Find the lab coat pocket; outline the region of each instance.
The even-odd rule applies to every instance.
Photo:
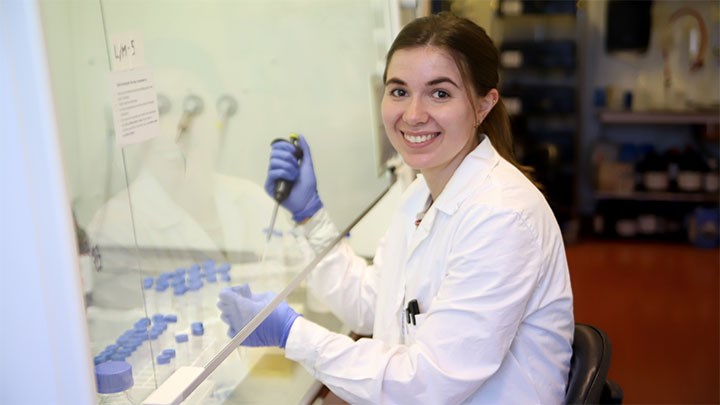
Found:
[[[407,329],[406,339],[406,344],[409,345],[415,343],[417,337],[417,333],[419,329],[422,325],[424,320],[425,320],[426,314],[416,314],[415,317],[415,325],[412,322],[406,325]]]

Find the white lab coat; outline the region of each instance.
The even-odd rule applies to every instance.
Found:
[[[359,333],[372,333],[373,338],[353,342],[350,338],[331,332],[300,317],[292,326],[286,346],[286,357],[299,362],[338,395],[351,403],[449,404],[458,403],[525,404],[563,403],[568,375],[574,326],[570,281],[562,237],[556,221],[542,194],[512,165],[500,157],[487,138],[467,156],[417,228],[414,222],[429,196],[429,189],[421,177],[411,184],[375,256],[374,266],[367,266],[362,259],[354,255],[347,243],[342,243],[322,261],[307,282],[341,319]],[[304,226],[311,246],[317,250],[336,232],[323,211]],[[407,302],[417,298],[421,314],[416,316],[416,325],[408,325],[404,316]]]

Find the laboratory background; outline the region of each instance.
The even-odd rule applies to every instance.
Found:
[[[239,347],[228,337],[215,305],[220,288],[248,282],[256,289],[273,291],[306,317],[336,332],[352,333],[305,288],[304,277],[322,257],[303,254],[290,217],[263,189],[271,142],[302,133],[311,145],[320,194],[329,212],[355,250],[370,260],[404,188],[417,175],[395,155],[385,136],[379,109],[386,52],[402,26],[415,18],[445,10],[469,18],[487,30],[501,54],[500,94],[510,113],[516,153],[521,163],[531,166],[560,225],[566,245],[577,323],[592,325],[604,333],[606,378],[616,400],[628,403],[720,403],[720,168],[720,3],[716,0],[89,0],[0,0],[0,155],[3,280],[0,284],[0,402],[7,404],[53,403],[236,404],[343,403],[279,349]],[[239,333],[249,336],[253,324]]]

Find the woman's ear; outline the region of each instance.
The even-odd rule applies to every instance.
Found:
[[[477,109],[476,114],[477,124],[481,123],[490,112],[495,105],[499,99],[499,94],[497,90],[493,88],[494,89],[489,90],[486,95],[480,98]]]

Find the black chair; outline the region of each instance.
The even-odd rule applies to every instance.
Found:
[[[610,364],[611,350],[610,341],[606,334],[598,328],[587,324],[576,324],[568,385],[566,392],[566,404],[622,404],[623,392],[620,386],[616,383],[607,379]]]

